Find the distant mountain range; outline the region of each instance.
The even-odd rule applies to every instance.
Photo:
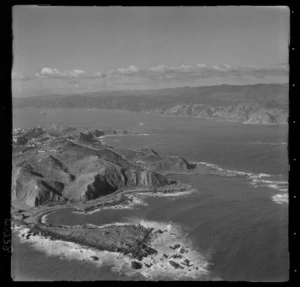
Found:
[[[13,108],[33,107],[42,108],[90,108],[135,111],[138,112],[153,112],[168,116],[196,117],[200,118],[226,120],[246,123],[251,124],[283,124],[288,122],[289,90],[288,84],[259,84],[255,85],[227,85],[196,87],[186,87],[169,89],[153,90],[136,90],[97,92],[82,94],[58,95],[51,95],[22,98],[13,98]]]

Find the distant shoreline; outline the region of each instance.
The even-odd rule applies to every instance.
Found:
[[[161,115],[211,119],[226,121],[242,122],[249,124],[283,124],[288,122],[289,94],[289,86],[285,84],[258,84],[254,85],[223,85],[192,87],[185,87],[169,89],[149,90],[123,90],[111,92],[100,91],[96,92],[78,94],[56,95],[50,95],[21,98],[13,98],[13,106],[18,107],[28,107],[33,106],[43,108],[87,108],[91,110],[100,109],[121,110],[150,113],[157,113]]]
[[[124,109],[117,109],[97,108],[75,107],[66,107],[58,108],[60,107],[50,108],[45,108],[39,107],[32,106],[28,107],[13,107],[13,110],[20,110],[31,109],[31,108],[39,110],[39,109],[43,109],[44,113],[44,114],[39,113],[44,116],[45,116],[49,115],[49,111],[53,110],[74,109],[92,111],[94,112],[99,111],[113,111],[117,112],[134,113],[140,113],[158,115],[163,117],[178,118],[188,118],[206,120],[212,120],[218,122],[224,122],[241,124],[246,125],[272,126],[281,125],[286,125],[290,124],[288,122],[268,123],[260,123],[241,121],[237,120],[223,119],[211,117],[190,116],[182,115],[173,115],[163,114],[157,111],[132,111]]]

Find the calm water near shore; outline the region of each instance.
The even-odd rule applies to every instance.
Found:
[[[24,128],[48,124],[65,124],[78,127],[107,128],[116,128],[149,135],[137,136],[119,136],[104,138],[105,142],[114,146],[127,148],[148,147],[163,155],[180,155],[192,161],[213,163],[222,168],[256,174],[263,174],[254,181],[248,181],[242,178],[224,178],[215,176],[187,175],[171,176],[194,185],[199,190],[193,194],[180,197],[153,197],[143,198],[148,205],[129,210],[104,210],[89,215],[75,214],[69,209],[50,214],[48,218],[49,222],[69,225],[88,223],[96,225],[123,221],[138,218],[161,222],[174,222],[184,229],[198,251],[211,263],[209,270],[213,277],[225,280],[262,281],[281,281],[288,280],[288,217],[287,187],[288,173],[287,142],[288,125],[263,126],[189,118],[164,117],[151,114],[81,109],[59,109],[47,110],[45,115],[40,115],[41,109],[14,109],[14,128]],[[12,258],[12,272],[17,280],[106,280],[131,280],[132,278],[121,276],[105,267],[99,268],[90,263],[75,260],[69,261],[54,257],[46,257],[44,253],[25,243],[19,243],[18,239],[14,238],[14,252]]]

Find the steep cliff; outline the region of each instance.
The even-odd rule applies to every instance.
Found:
[[[140,171],[115,167],[108,167],[98,172],[82,174],[76,178],[76,180],[65,189],[64,194],[69,200],[76,201],[83,201],[95,199],[101,196],[104,196],[114,192],[120,189],[127,189],[141,187],[146,187],[150,190],[155,190],[155,189],[169,184],[169,180],[161,175],[150,171]]]

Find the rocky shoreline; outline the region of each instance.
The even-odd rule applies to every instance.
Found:
[[[168,223],[133,221],[96,226],[88,224],[71,226],[63,225],[55,225],[47,222],[48,215],[64,209],[71,209],[73,213],[87,215],[106,209],[117,209],[132,208],[147,204],[143,199],[148,196],[181,196],[197,191],[194,186],[166,177],[172,174],[199,174],[225,176],[244,176],[244,175],[230,172],[208,164],[189,162],[182,157],[172,156],[161,156],[152,149],[118,150],[99,141],[99,137],[104,137],[108,134],[118,134],[110,131],[81,131],[68,127],[51,126],[47,128],[36,128],[14,132],[17,145],[23,137],[37,145],[28,152],[26,151],[13,159],[12,210],[12,227],[18,234],[20,239],[51,255],[58,255],[64,258],[81,258],[101,265],[113,261],[114,271],[123,272],[130,276],[136,272],[146,278],[154,279],[158,276],[180,278],[197,278],[208,275],[207,262],[192,246],[178,226]]]
[[[130,190],[120,191],[109,198],[104,198],[88,203],[61,205],[56,205],[48,207],[41,206],[35,209],[30,209],[24,210],[20,209],[12,211],[13,226],[25,227],[29,229],[26,238],[28,239],[33,235],[37,235],[42,236],[51,240],[59,240],[72,242],[102,251],[120,252],[124,254],[131,253],[133,258],[141,259],[156,252],[151,248],[147,244],[154,229],[144,228],[138,225],[117,225],[101,228],[101,234],[97,234],[97,238],[98,242],[88,239],[93,231],[98,232],[100,228],[92,227],[89,225],[65,226],[48,224],[46,218],[50,214],[63,209],[73,209],[75,213],[90,214],[106,208],[127,207],[134,204],[136,198],[132,192],[138,193],[148,191],[145,189],[138,190]],[[109,241],[113,233],[122,234],[122,238],[118,238],[113,242]],[[126,232],[133,237],[126,241]]]
[[[176,276],[190,278],[197,278],[209,273],[206,269],[207,263],[203,258],[199,261],[199,254],[191,248],[190,244],[176,226],[177,225],[143,221],[135,221],[123,223],[117,223],[97,226],[93,225],[79,225],[73,226],[53,225],[46,222],[42,223],[44,216],[63,208],[56,207],[51,209],[31,211],[14,211],[13,216],[12,229],[17,232],[21,241],[27,241],[45,252],[52,252],[65,258],[75,254],[74,247],[81,253],[86,253],[82,250],[89,250],[89,256],[88,260],[98,263],[105,263],[103,258],[109,254],[115,258],[114,272],[123,272],[129,276],[137,274],[132,271],[137,271],[145,278],[154,279],[158,276],[169,276],[177,274]],[[49,247],[52,243],[56,245],[55,251],[48,251],[53,249]]]

